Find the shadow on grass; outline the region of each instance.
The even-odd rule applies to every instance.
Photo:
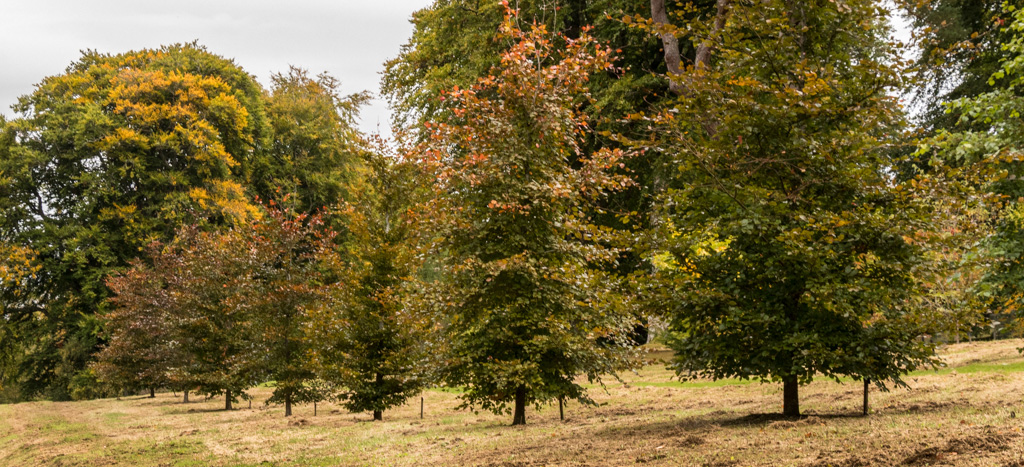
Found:
[[[827,420],[857,419],[864,417],[860,412],[834,413],[823,414],[810,412],[798,417],[786,416],[780,413],[755,413],[736,417],[735,412],[715,411],[707,414],[690,416],[683,418],[646,423],[641,421],[626,427],[621,425],[604,427],[594,432],[595,436],[608,437],[638,436],[643,437],[674,437],[685,436],[719,427],[727,428],[739,427],[776,426],[782,427],[823,424]]]
[[[802,424],[813,424],[822,420],[835,420],[864,418],[863,414],[859,412],[853,413],[829,413],[823,414],[809,411],[799,416],[790,416],[779,413],[757,413],[745,415],[740,417],[721,421],[718,424],[724,427],[730,427],[737,426],[742,427],[749,426],[766,425],[778,422],[789,422],[797,425]]]
[[[193,413],[207,413],[228,412],[232,412],[240,410],[250,410],[243,408],[234,408],[229,411],[222,408],[190,408],[183,405],[185,404],[178,403],[180,407],[171,408],[163,412],[164,415],[177,415]]]
[[[159,398],[151,398],[147,395],[142,395],[138,396],[126,396],[116,397],[112,399],[119,401],[129,401],[152,400],[156,400]]]

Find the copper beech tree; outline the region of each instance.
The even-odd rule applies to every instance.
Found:
[[[322,216],[295,213],[271,202],[263,218],[236,229],[242,237],[247,253],[243,263],[248,269],[236,305],[244,308],[247,315],[246,351],[243,356],[258,381],[273,381],[274,391],[266,403],[284,403],[285,416],[292,416],[292,404],[315,402],[328,398],[323,385],[308,384],[316,378],[310,359],[311,347],[306,331],[310,320],[310,310],[324,298],[324,267],[335,255],[334,232],[325,228]]]
[[[628,334],[636,321],[619,304],[615,291],[617,279],[599,266],[615,262],[617,251],[606,244],[608,230],[595,227],[586,213],[596,200],[631,185],[632,179],[620,171],[628,154],[615,149],[584,154],[581,141],[592,136],[585,107],[591,104],[587,88],[590,75],[611,70],[612,51],[583,32],[577,40],[547,33],[540,25],[525,33],[516,27],[516,16],[509,14],[501,26],[501,36],[514,43],[494,69],[469,89],[454,88],[442,97],[454,118],[445,123],[426,123],[427,139],[414,155],[434,178],[433,195],[421,216],[434,240],[429,253],[438,264],[438,278],[422,296],[423,305],[435,310],[443,336],[442,369],[446,384],[463,387],[463,404],[500,413],[513,412],[513,425],[526,423],[526,406],[565,398],[589,402],[585,389],[575,379],[582,374],[594,382],[631,364]]]
[[[322,297],[320,263],[332,255],[331,232],[322,228],[320,217],[292,213],[271,203],[256,219],[228,230],[204,231],[195,226],[181,228],[172,244],[151,246],[150,264],[138,260],[128,271],[114,276],[107,282],[116,295],[111,299],[113,310],[104,316],[110,343],[99,353],[96,367],[102,379],[118,387],[176,387],[209,395],[224,395],[226,410],[240,397],[249,398],[244,390],[266,381],[275,381],[275,390],[268,402],[284,402],[286,415],[291,415],[292,403],[324,399],[306,383],[314,378],[308,359],[309,353],[304,333],[307,307]]]

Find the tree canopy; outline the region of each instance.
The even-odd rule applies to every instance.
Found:
[[[525,424],[525,406],[563,398],[589,400],[575,377],[583,374],[593,381],[630,365],[628,332],[635,322],[615,304],[615,277],[594,266],[616,261],[616,250],[607,246],[607,231],[593,225],[586,212],[589,203],[632,184],[629,176],[618,172],[628,154],[618,151],[583,152],[582,140],[589,134],[589,118],[580,108],[591,101],[587,87],[589,75],[611,69],[611,51],[584,33],[577,39],[560,38],[566,46],[557,47],[541,25],[526,34],[515,27],[516,16],[510,14],[501,28],[514,44],[502,57],[501,65],[468,89],[455,87],[445,95],[454,123],[429,123],[430,138],[416,151],[420,162],[436,179],[426,215],[435,243],[431,250],[439,263],[441,276],[425,299],[428,306],[436,309],[445,329],[445,381],[463,387],[465,404],[503,413],[512,401],[513,424]]]

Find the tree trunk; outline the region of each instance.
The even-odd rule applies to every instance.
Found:
[[[375,385],[377,390],[377,394],[381,393],[380,389],[383,383],[383,375],[380,373],[375,373]],[[383,410],[379,409],[375,409],[373,412],[373,421],[382,421]]]
[[[151,388],[153,387],[149,388],[149,393],[150,393],[149,397],[151,398],[155,398],[155,388]]]
[[[291,395],[289,394],[285,396],[285,416],[288,417],[292,416],[292,402]]]
[[[189,390],[187,389],[186,388],[183,392],[183,403],[185,403],[185,404],[189,403]]]
[[[563,399],[561,396],[558,400],[559,404],[559,410],[560,420],[563,421],[565,420],[564,416]]]
[[[655,31],[658,33],[662,41],[662,46],[664,54],[664,61],[666,65],[669,76],[669,86],[671,91],[677,94],[682,93],[682,87],[673,76],[680,74],[680,54],[678,40],[673,31],[667,30],[671,28],[665,5],[665,0],[650,0],[652,19],[656,27]]]
[[[525,386],[520,386],[516,389],[515,396],[515,400],[514,415],[512,425],[525,425],[526,423],[525,409],[526,403],[526,390]]]
[[[863,415],[867,416],[869,412],[869,389],[870,379],[866,378],[864,379],[863,402]]]
[[[232,393],[230,389],[226,389],[225,406],[225,410],[229,410],[228,411],[232,410]]]
[[[794,375],[783,379],[784,389],[783,415],[791,417],[799,417],[800,415],[798,390],[799,386],[798,380]]]

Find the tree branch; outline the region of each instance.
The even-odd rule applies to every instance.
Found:
[[[715,20],[708,38],[698,46],[695,59],[695,67],[699,69],[706,69],[710,64],[710,59],[714,41],[724,28],[729,6],[730,0],[717,0],[716,5],[716,15]]]

